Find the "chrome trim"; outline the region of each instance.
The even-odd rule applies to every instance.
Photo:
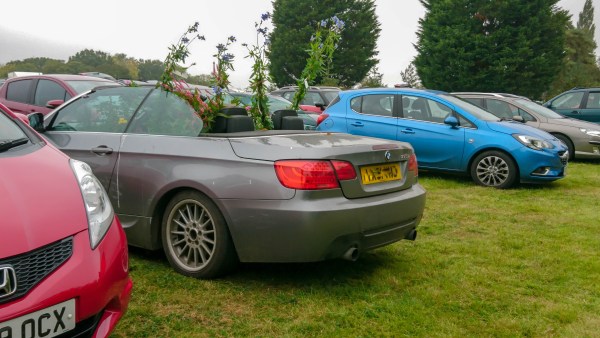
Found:
[[[17,282],[16,273],[14,269],[11,265],[0,266],[0,299],[7,297],[15,293],[17,289]]]

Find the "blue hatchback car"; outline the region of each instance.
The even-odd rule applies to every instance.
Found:
[[[480,185],[501,188],[507,188],[519,182],[546,182],[564,178],[568,155],[566,146],[553,136],[541,130],[515,122],[501,120],[489,112],[445,92],[404,88],[380,88],[343,91],[328,107],[320,118],[317,130],[347,133],[409,142],[414,148],[420,169],[470,174],[474,181]]]

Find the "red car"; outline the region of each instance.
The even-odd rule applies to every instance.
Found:
[[[109,85],[119,85],[115,82],[110,80],[95,77],[78,75],[56,74],[54,75],[35,75],[15,77],[7,80],[0,88],[0,102],[14,112],[27,115],[33,112],[39,112],[45,115],[66,101],[80,93],[87,91],[95,87]]]
[[[85,163],[71,159],[48,143],[0,103],[0,333],[0,337],[45,337],[66,336],[107,337],[125,312],[131,295],[132,283],[128,273],[128,257],[126,237],[103,188]]]

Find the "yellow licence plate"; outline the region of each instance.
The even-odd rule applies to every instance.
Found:
[[[371,184],[384,182],[397,180],[401,180],[402,176],[399,163],[393,163],[389,164],[383,164],[370,166],[360,167],[362,182],[364,184]]]

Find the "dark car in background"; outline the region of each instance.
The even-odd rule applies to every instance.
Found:
[[[570,159],[600,159],[600,125],[580,120],[565,117],[526,98],[510,94],[490,93],[452,93],[455,95],[464,99],[485,109],[500,118],[516,120],[526,124],[543,130],[553,135],[564,143],[569,148]]]
[[[600,88],[575,88],[562,93],[544,103],[544,106],[564,116],[591,122],[596,123],[600,123]]]
[[[300,103],[300,105],[305,105],[304,110],[308,110],[319,113],[321,112],[334,100],[341,89],[337,87],[315,86],[309,86],[306,91],[306,95]],[[298,88],[297,86],[285,86],[271,92],[269,94],[280,96],[291,102]]]
[[[87,164],[71,159],[46,141],[25,124],[17,120],[6,107],[0,103],[0,337],[107,337],[127,310],[133,284],[129,276],[128,251],[125,234],[113,211],[107,195]]]
[[[0,103],[2,103],[14,112],[27,115],[34,112],[39,112],[45,115],[71,98],[94,87],[118,84],[110,80],[94,77],[80,75],[58,74],[49,74],[47,75],[37,75],[13,77],[7,80],[0,88]]]
[[[355,261],[360,253],[404,239],[414,240],[425,207],[425,191],[418,181],[417,161],[411,146],[407,143],[336,133],[323,133],[301,130],[278,130],[225,133],[202,133],[203,122],[189,105],[176,95],[169,95],[153,86],[99,88],[81,95],[50,113],[44,120],[45,132],[39,124],[40,114],[29,115],[33,125],[60,149],[72,157],[88,163],[108,193],[127,234],[130,245],[152,250],[163,248],[172,267],[184,275],[203,278],[215,277],[228,271],[238,262],[305,262],[344,257]],[[224,119],[227,124],[237,119]]]

